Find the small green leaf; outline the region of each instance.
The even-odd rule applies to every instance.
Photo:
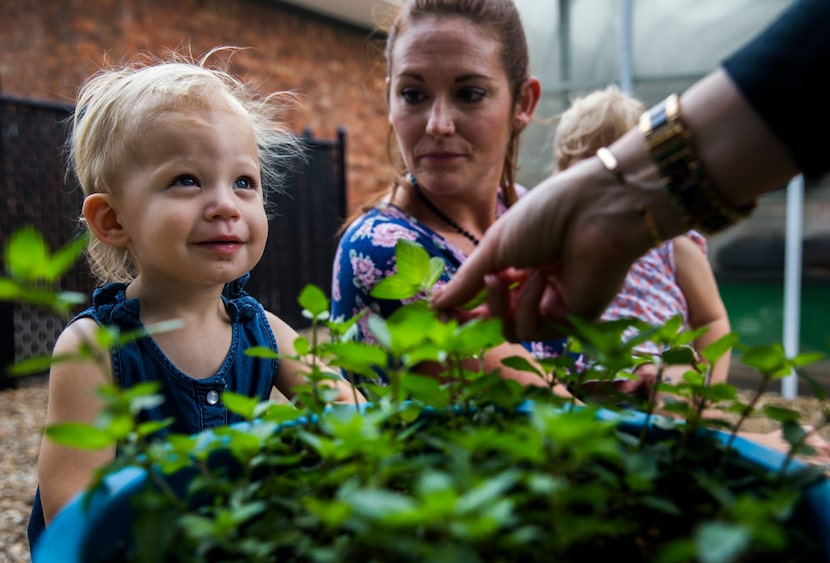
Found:
[[[408,299],[416,295],[420,290],[420,285],[413,283],[398,275],[394,275],[383,279],[375,285],[370,292],[370,295],[378,299],[403,300]]]
[[[430,261],[429,256],[425,249],[420,245],[407,239],[399,239],[396,244],[395,251],[397,270],[397,274],[407,282],[420,287],[428,276],[430,268]]]
[[[87,298],[85,294],[68,291],[56,291],[50,288],[21,284],[7,278],[0,278],[0,300],[7,301],[16,301],[50,309],[59,315],[63,315],[73,306],[85,302]]]
[[[738,525],[727,522],[708,522],[699,526],[695,533],[695,542],[698,552],[698,560],[704,563],[726,562],[739,560],[742,553],[750,546],[751,534],[745,526]]]
[[[300,336],[295,339],[294,344],[294,348],[297,355],[303,356],[309,354],[311,350],[310,344],[307,338],[303,336]]]
[[[317,318],[324,313],[328,313],[329,307],[329,302],[327,297],[323,291],[317,285],[309,284],[304,287],[300,294],[298,301],[301,307],[309,312],[313,318]]]
[[[662,356],[663,362],[668,365],[679,365],[694,364],[696,359],[694,350],[687,346],[682,346],[680,347],[673,347],[663,353]]]
[[[345,342],[332,343],[328,348],[330,352],[334,355],[334,359],[330,363],[330,365],[343,368],[350,371],[368,375],[367,371],[373,373],[371,370],[373,366],[384,367],[388,364],[388,355],[379,347],[360,342],[343,341]]]
[[[803,353],[796,356],[792,358],[792,362],[794,366],[798,367],[802,367],[808,365],[821,361],[825,358],[825,354],[817,352],[813,352],[811,353]]]
[[[149,421],[139,424],[136,431],[139,436],[148,436],[156,433],[169,426],[174,422],[174,418],[166,418],[166,419],[154,421]]]
[[[444,270],[445,262],[440,257],[433,257],[429,259],[426,277],[422,284],[422,289],[428,291],[432,289],[432,288],[439,279]]]
[[[182,321],[178,319],[171,319],[171,320],[154,323],[145,326],[139,329],[122,332],[113,327],[98,327],[95,334],[98,345],[104,348],[122,347],[152,335],[173,331],[182,328],[184,325]]]
[[[705,347],[700,353],[703,358],[704,358],[712,365],[729,350],[737,344],[740,338],[737,332],[730,332]]]
[[[84,293],[69,291],[61,291],[56,294],[55,302],[60,305],[64,305],[72,306],[84,303],[87,299],[87,297]]]
[[[19,280],[32,281],[44,280],[44,273],[47,269],[49,252],[45,241],[41,234],[31,227],[25,227],[12,234],[6,249],[6,267],[11,276]]]
[[[47,265],[44,276],[47,281],[55,281],[65,274],[80,257],[83,253],[87,246],[89,241],[89,234],[85,233],[64,246],[51,256]]]
[[[247,420],[252,419],[254,412],[259,401],[256,397],[251,397],[228,391],[222,392],[222,400],[229,411],[234,413]]]
[[[99,423],[105,422],[106,433],[112,437],[116,441],[124,440],[134,429],[133,421],[133,417],[128,414],[121,414],[111,415],[107,413],[101,413],[99,416]]]
[[[115,438],[107,432],[91,425],[79,423],[63,423],[51,425],[46,427],[45,432],[46,436],[54,442],[61,445],[80,449],[93,450],[101,449],[115,444]]]
[[[145,381],[147,382],[142,382],[125,389],[113,385],[112,388],[124,393],[130,400],[145,398],[152,398],[161,388],[161,383],[158,381]]]
[[[22,360],[13,364],[6,369],[6,374],[14,376],[24,376],[48,372],[53,362],[51,355],[45,355]]]
[[[807,437],[807,432],[797,421],[799,417],[796,412],[796,420],[786,420],[782,421],[781,430],[785,441],[791,445],[797,444],[803,442]]]
[[[458,510],[462,512],[468,512],[482,510],[489,504],[502,498],[506,491],[515,485],[519,478],[518,472],[512,470],[508,470],[500,474],[492,476],[467,492],[459,499],[458,506]]]
[[[215,525],[212,519],[191,514],[185,514],[179,517],[179,524],[186,533],[191,537],[212,537],[215,533],[214,531]]]
[[[800,412],[788,408],[770,404],[768,404],[763,406],[762,411],[764,415],[773,420],[781,422],[797,422],[800,418]]]
[[[258,501],[256,502],[248,502],[239,506],[234,508],[231,513],[231,518],[234,524],[239,525],[249,520],[255,516],[263,512],[268,506],[264,501]]]
[[[414,501],[409,497],[389,491],[364,489],[351,496],[348,500],[354,511],[358,514],[371,519],[376,519],[382,522],[395,521],[397,517],[403,516],[413,512],[416,508]]]
[[[486,302],[488,295],[487,289],[483,287],[473,299],[463,305],[462,308],[466,310],[472,310]]]
[[[381,317],[377,315],[371,315],[367,320],[367,326],[370,332],[382,346],[389,348],[392,344],[390,333],[385,320]]]
[[[247,356],[259,358],[272,359],[276,359],[278,356],[277,352],[267,347],[263,346],[256,346],[245,349],[244,354]]]
[[[6,301],[19,300],[22,292],[21,286],[15,281],[9,278],[4,277],[0,279],[0,301]]]
[[[459,354],[463,357],[478,354],[485,349],[491,348],[500,344],[505,341],[502,330],[502,325],[500,319],[494,318],[488,319],[475,319],[464,324],[459,327],[456,333],[456,339],[453,347],[455,352]]]
[[[741,361],[746,365],[757,369],[761,374],[780,377],[789,374],[791,370],[782,345],[777,343],[771,345],[761,346],[757,346],[746,349],[741,356]]]
[[[415,374],[409,374],[401,380],[401,387],[414,399],[430,405],[436,408],[444,408],[448,406],[450,402],[450,397],[448,392],[441,389],[441,383],[432,377],[422,376]]]
[[[682,316],[676,315],[667,320],[662,326],[656,326],[656,332],[658,337],[668,342],[672,342],[674,337],[676,337],[683,329],[684,322]]]
[[[403,300],[412,298],[420,292],[430,289],[439,278],[444,266],[443,261],[437,257],[430,258],[427,252],[418,244],[405,239],[399,239],[396,244],[395,251],[397,271],[394,275],[384,278],[371,290],[370,295],[380,299]]]

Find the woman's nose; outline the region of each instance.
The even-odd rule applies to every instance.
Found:
[[[429,135],[436,136],[444,136],[451,135],[455,132],[454,121],[450,104],[441,97],[435,99],[434,103],[431,105],[426,130]]]

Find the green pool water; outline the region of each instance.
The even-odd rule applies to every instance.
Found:
[[[741,335],[741,342],[748,345],[764,345],[783,341],[783,313],[784,291],[782,282],[743,282],[719,280],[718,284],[722,298],[729,314],[732,329]],[[800,330],[799,352],[820,352],[830,355],[830,282],[804,282],[801,289]]]

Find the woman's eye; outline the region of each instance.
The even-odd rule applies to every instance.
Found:
[[[199,186],[199,182],[194,176],[190,175],[182,175],[175,179],[171,185],[174,186]]]
[[[400,97],[408,104],[415,104],[420,102],[424,100],[424,95],[419,90],[412,88],[406,88],[401,91]]]
[[[464,101],[469,103],[473,103],[478,102],[484,99],[486,94],[484,90],[479,88],[464,88],[458,92],[458,97]]]
[[[247,190],[248,189],[256,189],[257,185],[253,179],[249,177],[239,177],[234,183],[234,188],[237,189]]]

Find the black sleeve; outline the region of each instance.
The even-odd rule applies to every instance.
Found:
[[[830,0],[797,0],[779,18],[755,38],[725,60],[722,66],[751,105],[768,125],[772,131],[789,149],[794,159],[806,176],[817,177],[830,170],[830,91],[827,86],[830,81]]]

